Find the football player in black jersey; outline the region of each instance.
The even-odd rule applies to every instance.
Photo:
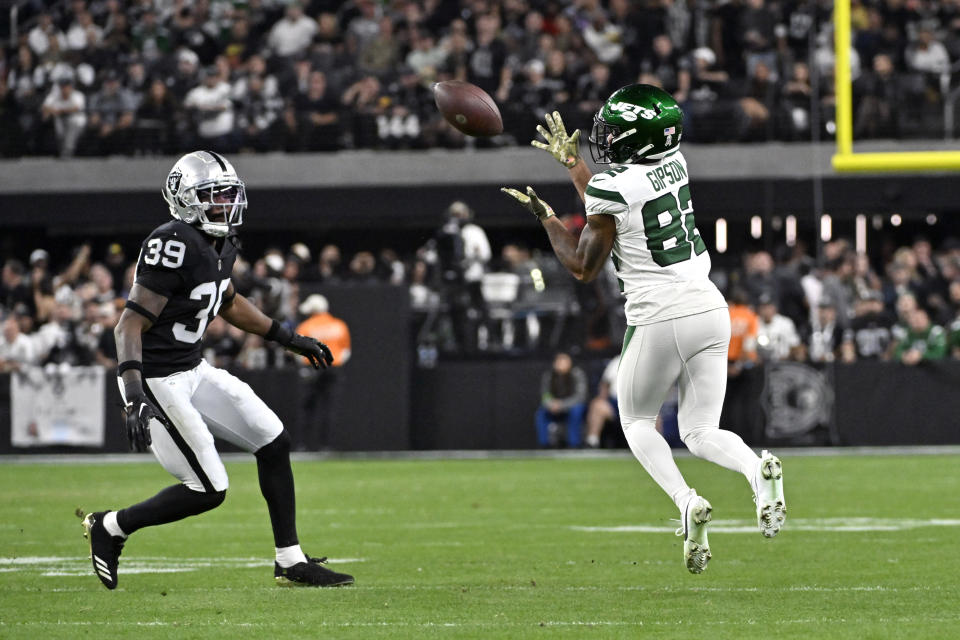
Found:
[[[320,564],[326,559],[308,558],[300,548],[296,529],[294,482],[289,458],[290,438],[277,416],[245,383],[201,359],[201,340],[209,322],[218,314],[234,326],[277,342],[292,352],[307,357],[316,368],[330,366],[333,356],[324,344],[296,333],[265,315],[233,287],[230,277],[237,254],[236,228],[241,225],[246,203],[245,186],[230,163],[214,151],[196,151],[180,158],[168,175],[162,191],[174,219],[156,228],[143,244],[136,269],[136,278],[115,331],[127,434],[133,450],[151,450],[165,469],[181,481],[145,501],[120,510],[90,513],[82,523],[90,544],[94,571],[108,589],[116,588],[118,559],[127,536],[144,527],[164,524],[213,509],[223,502],[228,484],[225,468],[214,446],[215,435],[255,454],[261,490],[268,506],[276,546],[275,580],[284,585],[335,586],[353,583],[353,577],[332,571]]]

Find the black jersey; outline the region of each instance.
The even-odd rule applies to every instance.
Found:
[[[201,340],[208,324],[217,314],[230,283],[230,276],[238,252],[234,237],[220,238],[214,247],[210,238],[194,227],[179,220],[173,220],[155,229],[142,245],[136,269],[136,283],[168,299],[157,321],[142,336],[143,377],[162,377],[191,369],[199,364],[202,357]]]

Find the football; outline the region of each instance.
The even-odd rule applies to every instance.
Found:
[[[435,101],[440,112],[452,126],[467,135],[475,137],[487,137],[500,134],[503,130],[503,124],[500,112],[494,100],[481,88],[470,83],[459,81],[443,81],[433,85]]]

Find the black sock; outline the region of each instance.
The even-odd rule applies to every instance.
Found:
[[[296,524],[294,481],[289,457],[290,449],[290,437],[285,429],[276,439],[256,452],[260,488],[268,506],[276,547],[281,548],[298,544]]]
[[[195,491],[181,484],[177,484],[164,489],[151,498],[122,510],[117,513],[117,522],[121,529],[128,535],[143,527],[159,525],[179,520],[186,517],[199,514],[219,506],[224,500],[226,491],[208,493]]]

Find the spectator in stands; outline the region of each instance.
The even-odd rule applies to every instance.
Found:
[[[401,51],[401,44],[395,36],[393,19],[388,16],[382,16],[378,22],[378,31],[376,36],[366,43],[364,47],[360,50],[357,62],[359,70],[363,73],[372,74],[385,79],[399,62]]]
[[[358,251],[351,259],[348,266],[348,279],[350,283],[357,284],[376,284],[378,281],[376,270],[376,260],[373,254],[369,251]]]
[[[586,426],[585,445],[590,448],[599,448],[601,444],[601,438],[604,427],[608,422],[613,421],[619,424],[619,413],[617,399],[616,381],[620,358],[619,354],[611,359],[605,368],[599,382],[596,396],[592,398],[589,404],[586,417]]]
[[[586,412],[587,392],[587,378],[582,369],[574,366],[571,356],[563,351],[555,355],[551,369],[542,375],[540,387],[541,403],[536,413],[535,419],[538,445],[542,447],[558,447],[564,441],[570,448],[578,448],[581,444],[583,420]]]
[[[804,62],[795,62],[792,66],[791,74],[782,91],[782,110],[785,117],[785,124],[782,129],[785,133],[788,140],[808,139],[811,133],[810,124],[810,104],[812,88],[811,89],[809,66]]]
[[[198,85],[199,79],[199,56],[188,48],[180,48],[176,55],[176,67],[174,73],[164,80],[175,100],[182,104],[188,92]]]
[[[240,134],[240,144],[242,148],[252,149],[256,151],[265,151],[274,149],[277,137],[275,133],[283,105],[282,99],[274,95],[270,95],[265,86],[265,78],[260,75],[252,75],[247,79],[246,90],[238,102],[237,124]]]
[[[103,37],[103,30],[94,22],[91,14],[87,11],[80,11],[76,16],[66,33],[66,42],[68,50],[85,55],[88,59],[94,55],[96,49],[101,45]]]
[[[499,35],[500,25],[500,18],[495,13],[486,13],[478,16],[475,21],[476,37],[476,46],[470,54],[467,69],[467,79],[492,95],[500,94],[502,99],[506,96],[509,84],[510,68],[506,65],[508,52],[505,44]]]
[[[380,146],[381,140],[377,121],[378,117],[384,115],[384,107],[380,99],[382,94],[380,81],[374,76],[367,76],[363,77],[348,88],[344,93],[341,99],[342,105],[352,113],[352,125],[350,129],[353,146],[357,148],[372,148]]]
[[[588,72],[583,74],[578,77],[574,91],[575,115],[573,122],[581,122],[588,123],[592,121],[594,115],[615,89],[611,77],[610,69],[608,65],[598,62],[591,65]]]
[[[27,42],[33,54],[39,57],[43,57],[50,49],[50,40],[54,39],[58,41],[56,48],[62,51],[66,46],[66,38],[54,22],[52,14],[48,12],[42,12],[37,19],[37,23],[29,32],[27,36]]]
[[[769,70],[776,69],[777,59],[775,48],[777,44],[776,29],[778,20],[773,8],[764,0],[747,0],[746,6],[739,15],[739,26],[747,77],[754,76],[756,65],[763,64]]]
[[[597,9],[592,12],[589,22],[582,29],[584,41],[599,61],[609,65],[617,63],[621,60],[623,52],[623,30],[621,26],[613,23],[609,20],[605,11],[601,9]]]
[[[201,146],[227,152],[235,149],[234,125],[235,121],[233,103],[230,97],[230,85],[221,80],[216,69],[208,66],[201,75],[203,84],[190,90],[184,101],[184,106],[192,116],[196,127],[196,132]]]
[[[179,105],[161,78],[154,78],[151,82],[144,98],[136,113],[134,140],[134,146],[137,151],[146,154],[172,154],[177,146],[177,129],[178,119],[174,116],[179,110]]]
[[[140,16],[140,20],[132,27],[132,35],[133,47],[141,55],[144,60],[153,65],[172,50],[172,37],[169,31],[157,18],[157,14],[153,8],[147,7]]]
[[[287,5],[284,18],[278,21],[272,28],[267,39],[267,43],[276,55],[288,58],[304,53],[307,49],[317,31],[317,23],[309,17],[304,15],[302,5],[298,0],[294,0]]]
[[[134,120],[135,100],[132,94],[120,84],[119,74],[111,69],[105,73],[101,90],[94,94],[89,101],[87,124],[87,133],[84,138],[82,152],[100,155],[131,154],[131,142]]]
[[[12,258],[5,260],[0,277],[0,312],[13,309],[20,305],[32,308],[34,304],[33,293],[26,275],[26,269],[21,261]]]
[[[898,325],[894,331],[895,341],[894,345],[893,358],[906,365],[913,366],[925,361],[942,359],[948,355],[947,335],[943,327],[931,323],[927,310],[918,307],[911,312],[906,329]]]
[[[33,341],[21,331],[17,318],[14,313],[9,313],[2,323],[2,332],[0,332],[0,372],[7,372],[16,370],[25,365],[36,364],[39,360],[36,355],[36,351]]]
[[[200,65],[211,65],[221,49],[215,37],[206,29],[204,24],[195,13],[198,9],[202,8],[199,3],[193,8],[183,5],[174,12],[171,27],[171,34],[174,47],[186,49],[192,51],[197,55]]]
[[[757,329],[757,338],[758,352],[762,360],[766,362],[773,362],[785,360],[801,360],[803,356],[803,350],[797,330],[792,320],[783,315],[779,314],[775,298],[769,293],[764,293],[759,297],[757,309],[758,320]]]
[[[85,95],[74,87],[74,79],[72,75],[64,75],[57,79],[56,84],[51,90],[44,101],[42,111],[44,120],[53,121],[57,142],[58,152],[61,157],[72,157],[75,153],[77,144],[86,124],[86,116],[85,112],[86,102]]]
[[[855,137],[898,137],[900,129],[898,110],[902,91],[891,58],[885,54],[879,54],[873,58],[872,71],[865,73],[854,82],[853,86],[857,104],[854,131]]]
[[[884,309],[882,296],[878,290],[868,290],[854,303],[854,316],[844,333],[842,353],[844,362],[852,362],[856,360],[873,360],[885,358],[892,341],[893,316]]]
[[[341,149],[340,138],[342,132],[340,103],[328,88],[325,74],[321,71],[312,71],[309,78],[309,87],[306,93],[298,95],[295,99],[292,107],[288,108],[284,117],[290,142],[288,146],[291,150],[304,149],[313,151]]]
[[[318,273],[321,281],[327,283],[337,283],[343,280],[343,273],[342,256],[340,248],[336,245],[332,244],[327,244],[321,248],[318,260]]]
[[[237,69],[243,65],[244,61],[257,52],[257,39],[250,31],[250,25],[246,17],[239,15],[230,24],[228,35],[222,38],[223,44],[223,54],[228,60],[232,69]]]
[[[944,73],[948,73],[950,68],[950,61],[949,56],[943,44],[936,39],[933,26],[927,23],[922,23],[918,29],[916,41],[906,49],[906,59],[908,68],[921,73],[938,76]]]
[[[685,114],[684,137],[700,142],[711,142],[725,139],[729,134],[723,133],[733,128],[734,120],[739,111],[735,103],[728,98],[726,86],[730,79],[729,74],[718,66],[716,53],[708,47],[699,47],[692,52],[691,79],[689,99],[683,108]]]
[[[809,361],[817,363],[828,363],[836,361],[840,354],[840,348],[843,340],[844,330],[839,321],[837,307],[833,300],[827,296],[823,296],[819,301],[814,320],[806,340],[806,344]]]
[[[654,37],[651,54],[641,62],[641,81],[658,86],[669,92],[681,104],[688,100],[691,79],[689,67],[690,63],[688,58],[677,53],[670,38],[665,33]]]

